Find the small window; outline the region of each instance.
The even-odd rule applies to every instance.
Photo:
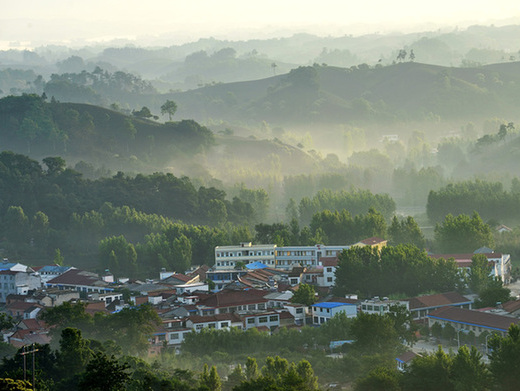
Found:
[[[179,333],[171,333],[169,339],[172,340],[178,340],[179,338]]]
[[[269,317],[269,321],[272,322],[277,322],[278,320],[278,315],[272,315]]]
[[[221,322],[221,328],[224,328],[229,327],[229,322]]]
[[[297,314],[299,314],[303,313],[303,308],[297,308],[296,311]]]
[[[248,318],[247,321],[248,324],[253,324],[255,323],[255,319],[251,317],[252,318]]]
[[[259,323],[267,323],[268,319],[267,315],[259,318]]]

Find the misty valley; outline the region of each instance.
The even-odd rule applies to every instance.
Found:
[[[520,175],[520,26],[474,26],[462,29],[336,37],[299,34],[277,39],[226,40],[206,38],[184,44],[156,47],[96,43],[83,47],[50,45],[24,50],[0,50],[0,257],[0,357],[0,390],[195,390],[200,391],[299,390],[407,391],[416,390],[517,390],[520,379]]]

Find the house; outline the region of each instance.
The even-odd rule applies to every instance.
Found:
[[[222,314],[218,314],[206,316],[193,315],[188,317],[186,321],[186,327],[195,331],[198,332],[205,328],[211,329],[222,330],[228,330],[232,327],[237,327],[242,329],[243,325],[243,321],[240,316],[234,313],[226,313]]]
[[[0,270],[0,302],[5,303],[8,295],[14,294],[17,295],[27,295],[32,290],[37,290],[42,287],[40,275],[32,270],[31,268],[23,267],[23,271],[18,268],[17,264],[11,269]]]
[[[512,300],[514,301],[509,301],[501,304],[502,309],[508,314],[515,317],[520,317],[520,300]]]
[[[428,316],[428,324],[430,328],[437,323],[444,327],[447,323],[458,331],[462,330],[471,331],[477,336],[484,332],[491,332],[500,334],[505,337],[511,324],[519,325],[520,319],[507,316],[493,314],[486,312],[476,311],[468,309],[448,306],[449,307],[440,308],[432,312]]]
[[[24,302],[18,301],[14,301],[6,306],[6,312],[14,318],[19,319],[35,319],[40,311],[41,311],[43,307],[37,304],[33,303]]]
[[[414,351],[407,351],[400,355],[396,358],[397,364],[397,369],[402,372],[404,372],[412,361],[417,357],[421,357],[421,355],[413,352]]]
[[[196,306],[200,316],[227,313],[231,313],[241,311],[266,311],[268,300],[263,297],[267,293],[261,290],[249,289],[250,290],[238,291],[222,291],[212,294],[200,299]]]
[[[267,303],[268,308],[284,308],[286,304],[287,305],[291,303],[291,299],[294,294],[290,291],[286,291],[282,292],[271,292],[265,295],[264,298],[268,300],[268,305]]]
[[[105,302],[105,306],[107,306],[111,303],[117,300],[122,300],[123,298],[123,294],[119,292],[101,293],[96,293],[98,292],[87,295],[90,300],[99,301]]]
[[[313,324],[317,325],[322,324],[328,321],[335,315],[342,312],[346,314],[347,317],[352,318],[357,316],[357,308],[356,304],[339,302],[321,302],[312,305],[312,314]]]
[[[286,304],[284,305],[284,309],[288,311],[293,317],[294,319],[294,323],[297,325],[304,325],[305,323],[307,312],[307,306],[300,304],[294,304],[290,303],[292,304]]]
[[[496,226],[496,230],[500,233],[508,232],[512,232],[513,230],[505,225],[502,224],[497,227]]]
[[[402,302],[408,303],[407,308],[412,314],[414,320],[419,321],[421,320],[426,321],[428,314],[440,308],[447,307],[456,307],[470,309],[472,308],[473,301],[462,295],[456,292],[450,292],[438,294],[421,296],[403,300]]]
[[[387,240],[382,239],[378,237],[372,237],[363,240],[354,244],[353,246],[363,247],[368,246],[372,247],[373,248],[377,248],[379,252],[380,250],[387,245]]]
[[[323,282],[318,284],[319,286],[334,287],[336,278],[335,274],[338,264],[338,256],[329,256],[325,257],[321,257],[320,264],[323,268]]]
[[[243,329],[247,330],[251,328],[257,328],[261,330],[263,329],[272,331],[280,326],[280,314],[276,312],[272,311],[273,312],[267,312],[246,314],[241,316],[243,323]]]
[[[88,293],[105,293],[112,292],[113,288],[106,282],[101,279],[98,274],[78,269],[70,269],[64,273],[46,282],[46,286],[51,287],[56,287],[60,289],[72,289],[76,290],[86,297]]]
[[[50,280],[64,273],[69,270],[74,268],[70,266],[50,265],[45,265],[47,266],[33,267],[34,270],[40,274],[42,283],[45,284]]]

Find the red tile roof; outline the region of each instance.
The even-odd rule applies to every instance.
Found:
[[[425,308],[437,307],[444,306],[449,306],[457,304],[467,303],[472,301],[457,292],[449,292],[445,293],[423,296],[408,299],[405,301],[408,301],[410,310],[414,309]]]
[[[320,258],[320,260],[323,266],[326,267],[337,267],[338,262],[338,258],[337,256],[335,257],[324,257]]]
[[[249,290],[235,291],[221,291],[200,300],[198,305],[217,308],[244,305],[256,303],[263,303],[269,301],[262,297],[265,293],[265,291],[250,289]]]
[[[108,286],[108,284],[101,279],[97,274],[90,272],[82,270],[76,269],[71,269],[66,272],[52,279],[47,282],[48,284],[80,286],[95,286],[99,287]]]

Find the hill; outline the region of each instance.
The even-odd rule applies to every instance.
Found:
[[[304,123],[311,121],[315,123],[342,123],[356,121],[386,121],[421,120],[434,118],[446,120],[474,120],[491,116],[517,117],[516,103],[520,97],[520,61],[473,68],[455,68],[407,62],[383,67],[362,65],[349,68],[342,68],[325,66],[299,67],[284,75],[248,82],[222,84],[166,95],[178,102],[179,114],[203,121],[218,119],[243,122],[264,121],[275,124]]]

